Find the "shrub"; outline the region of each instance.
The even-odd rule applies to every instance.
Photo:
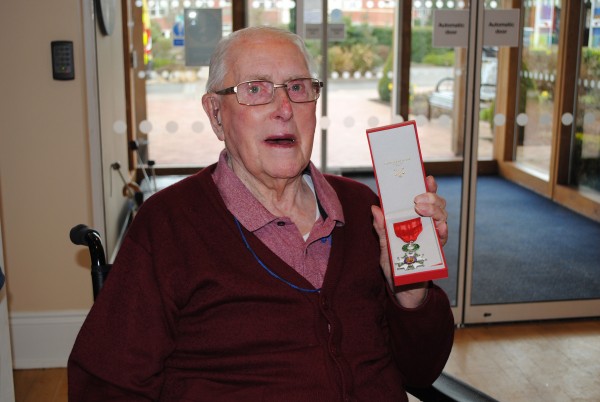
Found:
[[[372,31],[372,35],[376,38],[376,44],[383,45],[388,47],[392,47],[393,35],[393,28],[387,27],[374,27]]]
[[[423,63],[438,66],[454,66],[454,50],[449,50],[442,53],[439,52],[427,54],[423,59]]]
[[[350,72],[354,70],[354,66],[351,52],[347,51],[339,46],[334,46],[329,48],[328,53],[328,67],[329,71],[336,71],[341,72],[348,71]]]
[[[411,46],[411,61],[415,63],[422,63],[424,59],[427,54],[431,53],[432,47],[432,38],[433,30],[431,26],[427,27],[415,27],[412,29]]]
[[[376,66],[381,64],[380,58],[374,53],[372,46],[365,45],[361,44],[356,44],[350,49],[351,57],[353,64],[354,71],[359,71],[363,74],[368,71],[372,71]]]
[[[380,100],[386,102],[390,102],[391,98],[392,82],[390,78],[388,78],[388,72],[392,69],[393,63],[393,55],[391,51],[383,67],[383,77],[379,80],[378,85],[378,91]]]

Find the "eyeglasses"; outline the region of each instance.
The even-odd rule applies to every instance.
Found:
[[[220,95],[236,94],[236,97],[239,104],[251,106],[264,105],[272,102],[274,98],[274,93],[276,88],[285,88],[291,102],[298,103],[303,103],[314,102],[319,98],[321,89],[324,83],[316,79],[308,78],[298,78],[286,82],[282,84],[276,84],[272,82],[264,80],[255,80],[243,82],[235,86],[226,88],[215,92]]]

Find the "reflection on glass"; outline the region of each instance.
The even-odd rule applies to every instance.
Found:
[[[600,28],[587,25],[581,49],[582,54],[579,69],[579,78],[577,92],[577,110],[571,158],[571,173],[570,184],[576,187],[581,191],[600,200]],[[597,21],[600,16],[600,9],[591,9],[588,2],[586,21]]]
[[[222,12],[223,35],[229,34],[232,26],[231,2],[221,1],[182,1],[172,2],[148,0],[146,13],[149,24],[144,34],[152,38],[146,42],[147,59],[145,72],[136,78],[146,81],[146,108],[147,118],[137,129],[140,144],[148,143],[148,159],[153,160],[157,166],[172,165],[204,166],[216,162],[219,153],[223,146],[211,130],[209,122],[202,108],[201,101],[208,75],[208,66],[189,67],[185,65],[185,10],[191,8],[220,8]]]
[[[319,116],[319,127],[327,130],[327,169],[370,167],[371,161],[365,134],[366,129],[401,121],[401,117],[393,115],[390,107],[393,90],[393,33],[396,2],[372,2],[367,6],[358,2],[330,2],[329,24],[345,26],[344,38],[330,41],[328,48],[328,116]],[[138,129],[140,143],[149,142],[149,157],[159,165],[209,165],[223,146],[215,137],[201,106],[201,99],[208,74],[208,67],[185,67],[184,42],[184,10],[188,7],[214,8],[223,7],[223,36],[231,32],[231,2],[217,1],[165,2],[148,0],[150,43],[147,70],[137,78],[146,82],[148,131]],[[413,8],[411,71],[410,118],[417,120],[424,160],[462,159],[463,121],[455,118],[466,107],[453,99],[463,99],[466,50],[432,47],[432,17],[436,7],[461,9],[465,7],[465,2],[441,2],[439,7],[432,2],[414,1]],[[247,0],[249,25],[270,25],[296,31],[296,2],[291,0],[279,2]],[[491,154],[491,127],[493,103],[486,101],[480,128],[480,158],[488,158]],[[304,25],[321,24],[321,1],[303,3]],[[320,37],[313,38],[301,31],[307,37],[306,43],[318,63],[321,58]],[[321,159],[321,133],[318,129],[312,160],[319,166]],[[486,75],[492,80],[495,73],[494,57],[490,57]],[[432,99],[436,96],[442,100],[442,104]],[[482,92],[492,89],[484,86]]]
[[[413,14],[410,87],[411,92],[410,105],[410,118],[417,120],[424,160],[462,160],[464,143],[464,119],[459,117],[465,114],[466,63],[468,50],[464,48],[445,48],[432,46],[432,38],[434,33],[433,22],[436,11],[446,9],[459,10],[469,6],[464,2],[439,2],[434,9],[429,2],[413,1]],[[494,125],[495,102],[497,71],[497,48],[484,48],[481,68],[480,113],[480,120],[477,132],[479,137],[478,159],[491,159],[493,152],[492,132]],[[496,8],[498,2],[488,1],[485,7]]]
[[[413,17],[411,53],[410,91],[409,118],[417,121],[423,158],[427,161],[436,160],[461,160],[463,155],[464,121],[457,118],[466,105],[460,100],[464,99],[466,48],[445,48],[432,46],[434,30],[433,23],[436,10],[429,2],[413,1],[412,13]],[[442,2],[437,9],[459,9],[465,6],[464,2]]]
[[[372,164],[366,134],[366,129],[391,123],[391,106],[388,89],[393,52],[392,44],[394,17],[394,9],[387,7],[387,3],[374,3],[369,12],[332,10],[329,13],[338,20],[332,24],[345,24],[345,39],[340,41],[330,41],[328,47],[328,116],[330,121],[327,146],[328,169],[357,167],[370,168]]]
[[[558,50],[559,24],[561,10],[559,1],[528,1],[524,3],[522,18],[524,22],[522,35],[523,39],[521,58],[518,108],[519,114],[524,114],[527,118],[521,116],[517,117],[516,160],[536,172],[541,177],[547,180],[549,173],[551,148],[552,126],[552,116],[554,104],[554,91]]]
[[[365,129],[391,123],[391,115],[388,85],[391,77],[392,47],[395,2],[381,2],[331,1],[327,19],[331,27],[343,27],[343,35],[330,35],[328,47],[328,71],[319,74],[327,77],[327,116],[318,116],[318,128],[315,138],[312,161],[320,168],[322,148],[321,129],[327,129],[327,170],[362,167],[368,168],[372,167]],[[320,26],[323,22],[321,1],[307,1],[302,4],[304,27],[296,28],[296,2],[283,2],[288,8],[279,13],[275,11],[275,2],[248,1],[250,25],[268,25],[277,26],[294,31],[304,37],[308,48],[315,60],[317,67],[321,67],[322,57]]]
[[[484,47],[482,53],[480,84],[480,97],[478,151],[478,159],[492,159],[493,151],[493,130],[495,126],[501,126],[502,116],[496,116],[495,111],[496,101],[495,103],[497,89],[498,49],[495,47]],[[490,3],[494,6],[495,1]]]

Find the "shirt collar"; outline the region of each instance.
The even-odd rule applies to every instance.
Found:
[[[212,176],[220,194],[227,208],[240,222],[245,228],[254,232],[277,218],[266,209],[253,195],[228,165],[228,159],[227,150],[222,150],[216,168]],[[337,225],[343,225],[344,218],[341,204],[334,190],[319,170],[310,161],[307,171],[311,177],[317,197],[318,203],[329,219],[335,220]]]

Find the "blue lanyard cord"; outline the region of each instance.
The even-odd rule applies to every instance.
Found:
[[[304,288],[297,286],[281,277],[274,272],[265,265],[256,254],[249,244],[243,232],[240,224],[238,220],[234,217],[235,222],[238,228],[245,245],[250,252],[263,269],[273,277],[286,284],[292,288],[299,291],[309,293],[316,293],[320,292],[321,288],[313,289]]]

